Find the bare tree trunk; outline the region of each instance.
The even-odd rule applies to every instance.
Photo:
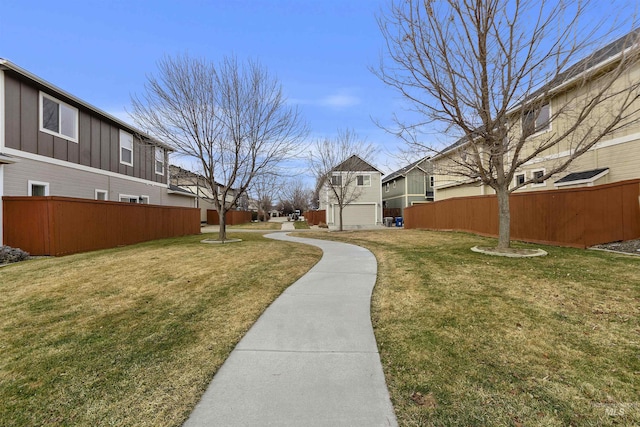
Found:
[[[505,249],[510,247],[510,208],[509,199],[510,193],[505,189],[498,189],[496,192],[497,196],[499,221],[499,238],[497,247],[500,249]]]
[[[218,209],[219,221],[219,238],[217,238],[221,241],[225,241],[226,239],[226,210],[222,209]]]
[[[343,231],[343,206],[341,205],[339,205],[339,220],[340,222],[339,227],[339,231]]]

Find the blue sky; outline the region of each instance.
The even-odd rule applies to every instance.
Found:
[[[130,109],[130,94],[142,93],[147,74],[156,72],[156,63],[164,54],[173,55],[187,52],[216,62],[226,55],[235,55],[240,59],[257,59],[279,78],[289,100],[299,105],[311,131],[310,139],[335,136],[337,129],[351,128],[368,141],[378,144],[381,149],[375,164],[386,174],[403,165],[391,156],[400,142],[377,127],[371,118],[389,122],[401,99],[367,69],[377,64],[384,45],[374,16],[386,5],[386,0],[266,0],[182,1],[90,0],[53,2],[21,0],[2,0],[0,19],[0,57],[7,59],[97,107],[127,121],[126,109]]]

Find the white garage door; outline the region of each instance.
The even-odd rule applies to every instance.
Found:
[[[343,226],[368,225],[376,225],[375,210],[375,204],[371,204],[369,205],[348,205],[343,208]],[[335,225],[339,227],[339,207],[334,205],[334,211]]]

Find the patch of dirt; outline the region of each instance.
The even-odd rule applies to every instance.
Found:
[[[640,239],[636,239],[634,240],[622,241],[605,244],[592,246],[595,248],[604,249],[619,252],[635,254],[640,256]]]

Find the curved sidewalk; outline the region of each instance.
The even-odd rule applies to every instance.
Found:
[[[266,235],[271,238],[314,245],[323,249],[323,257],[311,270],[286,290],[263,314],[236,347],[217,374],[184,426],[395,426],[396,420],[386,386],[370,318],[370,298],[376,280],[377,264],[374,256],[366,249],[350,244],[295,237],[280,232]]]

